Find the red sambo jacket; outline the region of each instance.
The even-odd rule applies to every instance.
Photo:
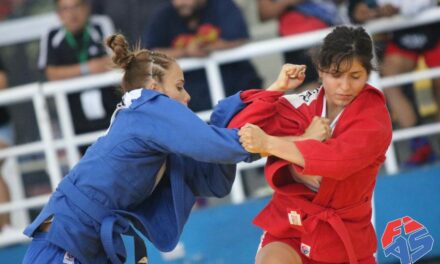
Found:
[[[300,167],[273,156],[269,156],[265,169],[267,182],[275,191],[271,201],[255,219],[254,223],[274,236],[281,238],[294,237],[301,241],[301,252],[312,260],[335,263],[347,262],[356,263],[361,259],[372,256],[376,250],[377,245],[375,232],[371,223],[372,210],[371,205],[372,196],[379,168],[384,161],[386,151],[391,141],[392,129],[390,118],[382,92],[367,84],[358,96],[343,111],[335,127],[331,138],[322,143],[316,140],[305,140],[294,143],[304,157],[305,167]],[[252,123],[261,127],[268,134],[282,136],[303,134],[314,116],[321,116],[325,91],[322,87],[299,94],[287,95],[283,93],[258,90],[251,90],[240,93],[241,101],[248,105],[231,120],[229,127],[240,127],[247,123]],[[305,175],[318,175],[323,177],[318,192],[314,192],[300,183],[294,182],[288,167],[293,166],[296,172]]]

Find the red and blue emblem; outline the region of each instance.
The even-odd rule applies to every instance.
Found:
[[[429,233],[426,227],[420,223],[408,216],[403,217],[387,223],[386,227],[381,239],[383,251],[386,257],[392,255],[400,260],[400,264],[407,264],[414,263],[419,260],[433,249],[434,239]]]

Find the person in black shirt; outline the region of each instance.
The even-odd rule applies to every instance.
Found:
[[[39,63],[39,68],[44,71],[45,75],[48,80],[59,80],[71,78],[83,75],[101,73],[110,70],[110,59],[102,43],[105,37],[113,31],[108,29],[109,19],[103,16],[90,16],[90,8],[87,0],[55,0],[58,15],[62,23],[62,26],[50,29],[42,38],[41,41]],[[68,99],[74,125],[75,134],[79,134],[106,129],[108,126],[111,115],[119,99],[115,90],[112,86],[99,89],[89,90],[82,92],[69,94]]]

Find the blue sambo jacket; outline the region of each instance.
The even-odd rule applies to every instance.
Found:
[[[47,235],[48,241],[69,252],[82,263],[105,263],[109,261],[119,263],[125,259],[126,254],[120,234],[134,234],[132,225],[141,232],[161,251],[170,251],[175,247],[197,196],[223,196],[229,193],[235,176],[235,163],[242,161],[250,161],[251,157],[239,144],[237,130],[223,128],[237,109],[221,110],[226,112],[214,112],[211,118],[211,125],[207,125],[186,107],[164,95],[151,90],[143,89],[138,91],[140,96],[127,107],[118,111],[106,135],[98,139],[88,150],[80,161],[61,182],[47,204],[32,224],[27,227],[24,233],[32,237],[41,223],[53,215],[53,221]],[[166,170],[164,176],[158,185],[154,188],[156,174],[166,160]],[[142,251],[142,244],[135,238],[136,247]],[[135,257],[141,257],[145,252],[141,252]]]

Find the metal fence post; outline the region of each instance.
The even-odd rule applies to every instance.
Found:
[[[51,123],[44,95],[42,91],[42,86],[40,86],[38,92],[34,95],[33,99],[33,103],[37,119],[37,123],[42,141],[45,146],[44,151],[46,159],[47,167],[48,172],[52,190],[54,190],[60,181],[62,177],[61,173],[61,169],[57,157],[57,153],[54,144],[54,139],[51,127]]]
[[[210,93],[212,106],[216,105],[217,104],[219,100],[223,99],[225,97],[224,86],[219,65],[215,60],[207,60],[205,67],[207,75],[208,85]]]
[[[71,116],[71,111],[70,111],[66,93],[60,91],[55,94],[55,101],[61,128],[62,133],[66,144],[66,148],[69,165],[70,169],[79,161],[80,157],[78,149],[74,141],[75,133],[74,135],[73,122]]]

